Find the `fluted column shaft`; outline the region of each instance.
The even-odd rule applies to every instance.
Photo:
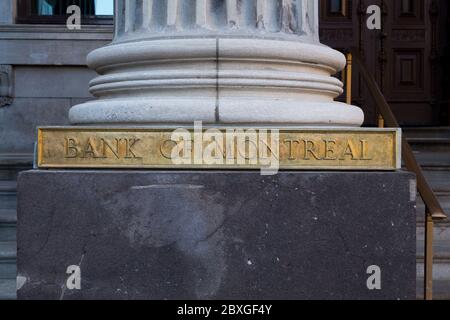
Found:
[[[210,35],[259,36],[270,36],[276,38],[290,36],[303,37],[303,40],[318,41],[318,14],[317,1],[313,0],[298,1],[294,0],[162,0],[116,0],[117,16],[116,23],[115,42],[141,37],[145,38],[165,36],[178,36],[183,35],[200,36]]]
[[[360,126],[363,121],[363,114],[359,108],[334,102],[333,99],[342,93],[342,82],[330,76],[345,67],[345,56],[319,43],[318,0],[116,0],[115,24],[115,36],[112,44],[91,53],[88,57],[88,64],[100,74],[90,85],[91,92],[98,100],[73,107],[70,113],[70,121],[75,124],[192,124],[195,120],[218,125],[241,124],[261,125],[332,126]]]

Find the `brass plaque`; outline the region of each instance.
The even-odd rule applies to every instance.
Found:
[[[39,168],[100,168],[217,169],[258,169],[262,168],[308,170],[395,170],[400,168],[401,131],[396,129],[289,129],[285,130],[246,128],[193,128],[163,129],[127,127],[122,128],[110,127],[48,127],[38,129],[38,145],[37,164]]]

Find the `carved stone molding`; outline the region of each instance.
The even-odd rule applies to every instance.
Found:
[[[240,124],[290,126],[361,126],[365,117],[359,108],[333,101],[343,92],[342,82],[331,76],[344,68],[346,61],[342,54],[321,44],[319,40],[319,0],[129,0],[116,2],[115,25],[115,37],[111,45],[96,50],[87,57],[88,65],[100,74],[90,84],[90,92],[99,99],[72,107],[69,117],[72,124],[117,124],[150,125],[191,124],[195,121],[219,125]]]
[[[13,69],[11,65],[0,65],[0,107],[3,107],[11,104],[13,100]]]

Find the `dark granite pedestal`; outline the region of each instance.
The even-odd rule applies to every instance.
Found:
[[[272,177],[261,177],[259,172],[163,171],[28,171],[19,177],[18,239],[18,261],[19,299],[415,299],[415,181],[413,175],[401,172],[383,173],[371,172],[284,172]],[[67,268],[72,265],[79,266],[81,271],[81,290],[67,288]],[[379,265],[381,272],[381,290],[368,290],[368,266]]]

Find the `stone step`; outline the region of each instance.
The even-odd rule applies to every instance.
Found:
[[[403,132],[408,139],[422,139],[429,138],[427,139],[440,138],[446,138],[450,139],[450,127],[411,127],[409,128],[403,128]]]
[[[9,192],[16,191],[17,189],[17,182],[14,180],[0,180],[0,192]]]
[[[450,164],[444,162],[448,157],[447,153],[450,151],[450,139],[418,139],[414,140],[408,140],[408,141],[412,148],[417,158],[422,165],[422,166],[426,166],[428,164],[421,162],[427,159],[427,157],[423,155],[430,154],[429,157],[434,153],[434,158],[441,158],[438,164],[442,163],[444,166],[448,166]]]
[[[412,145],[427,145],[425,144],[434,145],[438,144],[441,145],[446,145],[450,144],[450,138],[446,137],[417,137],[415,138],[408,138],[407,141]]]
[[[434,240],[437,241],[446,241],[450,242],[450,223],[448,222],[443,222],[441,223],[437,223],[434,228]],[[416,232],[417,240],[423,241],[425,237],[425,227],[423,222],[419,222],[417,226]]]
[[[445,280],[449,280],[450,282],[450,259],[436,259],[434,260],[433,271],[433,276],[434,280],[438,280],[442,281]],[[423,278],[424,276],[424,260],[418,257],[417,262],[417,278]]]
[[[435,192],[450,192],[450,170],[426,170],[425,169],[424,174],[427,179],[428,180],[431,187]]]
[[[31,169],[31,167],[14,167],[4,166],[0,165],[0,181],[9,180],[11,180],[16,181],[19,173],[22,171]]]
[[[0,180],[0,209],[15,209],[17,205],[17,185],[16,181],[10,180]]]
[[[437,280],[433,281],[433,299],[436,300],[450,300],[450,280]],[[417,281],[417,299],[422,300],[424,299],[423,288],[424,281],[423,278],[418,278]]]
[[[436,146],[434,145],[449,146],[450,144],[450,137],[449,137],[444,134],[440,135],[432,136],[413,136],[407,137],[407,141],[413,148],[414,150],[414,146],[415,146],[419,147],[428,145],[431,147]]]
[[[450,241],[444,240],[435,240],[433,245],[434,255],[435,261],[447,261],[448,265],[448,278],[450,281]],[[424,256],[424,240],[417,240],[417,254],[416,254],[418,261],[419,261],[423,260]]]
[[[450,193],[448,192],[436,192],[435,194],[442,208],[446,214],[450,217]],[[425,205],[423,201],[419,195],[418,195],[417,199],[417,203],[416,205],[417,207],[416,212],[417,222],[419,223],[424,221],[425,219]]]
[[[17,264],[16,260],[17,254],[17,246],[15,241],[8,242],[0,242],[0,279],[15,279],[17,272]]]
[[[0,242],[0,261],[5,260],[16,259],[17,253],[17,247],[16,242],[10,241],[12,242]],[[1,278],[1,273],[0,276]]]
[[[431,150],[415,150],[414,153],[415,156],[420,165],[426,170],[429,168],[442,168],[446,170],[450,170],[450,143],[448,150],[441,151]]]
[[[22,171],[31,169],[33,164],[33,154],[8,153],[8,154],[4,153],[0,153],[0,180],[17,180],[18,173]]]
[[[433,266],[433,298],[436,300],[450,300],[450,259],[445,259],[443,260],[435,260]],[[419,260],[417,263],[417,299],[423,299],[424,295],[423,296],[424,267],[423,260]]]
[[[16,181],[18,172],[27,168],[26,166],[3,166],[3,163],[0,161],[0,300],[12,300],[16,299],[16,286],[17,264],[16,258],[17,256],[16,232],[17,214],[16,210],[17,204],[17,185]],[[2,159],[0,154],[0,160]]]
[[[16,224],[0,224],[0,242],[15,242],[17,238]]]
[[[16,224],[17,220],[17,211],[14,209],[0,209],[0,225],[3,224]]]
[[[17,295],[16,292],[17,285],[15,279],[0,279],[0,300],[15,300]]]
[[[450,216],[450,127],[437,127],[435,128],[405,128],[404,133],[407,137],[413,148],[417,159],[422,167],[430,185],[435,192],[438,199],[445,212]],[[417,202],[417,222],[424,222],[425,205],[419,196]]]
[[[430,185],[434,192],[444,211],[450,216],[450,171],[442,170],[435,170],[431,171],[429,170],[424,172]],[[419,194],[418,195],[416,200],[417,202],[417,209],[418,221],[422,221],[424,214],[425,210],[425,206]]]
[[[18,171],[5,167],[1,167],[0,165],[0,181],[7,180],[17,180]]]

